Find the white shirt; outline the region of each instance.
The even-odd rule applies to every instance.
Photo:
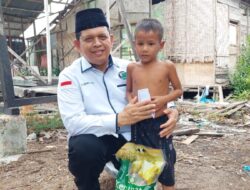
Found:
[[[105,72],[96,69],[83,57],[79,58],[61,72],[59,76],[58,91],[57,90],[58,105],[63,123],[69,134],[69,136],[73,136],[81,134],[93,134],[97,136],[109,135],[109,134],[117,136],[116,129],[116,114],[122,111],[127,104],[126,95],[126,71],[128,63],[127,61],[116,58],[110,56],[108,68]],[[130,126],[125,126],[120,129],[120,131],[128,141],[130,138]]]

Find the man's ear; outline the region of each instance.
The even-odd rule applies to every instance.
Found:
[[[80,40],[75,39],[73,42],[74,43],[74,47],[80,52]]]
[[[111,44],[113,45],[114,41],[114,36],[115,35],[111,34],[110,35]]]

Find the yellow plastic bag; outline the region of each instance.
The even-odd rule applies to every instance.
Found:
[[[116,181],[116,190],[153,190],[156,184],[157,180],[163,169],[166,163],[164,157],[162,150],[150,148],[142,145],[138,145],[133,143],[126,143],[116,154],[117,158],[121,159],[121,167],[118,173]]]

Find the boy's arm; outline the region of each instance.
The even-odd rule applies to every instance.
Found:
[[[156,110],[158,110],[160,109],[168,103],[175,100],[182,95],[182,89],[180,81],[178,76],[174,65],[172,62],[167,62],[169,63],[165,64],[167,72],[166,74],[168,78],[170,84],[171,83],[172,85],[174,90],[170,91],[168,94],[161,96],[153,96],[152,99],[152,104],[153,102],[156,106]]]
[[[152,103],[155,103],[156,105],[156,110],[160,109],[169,102],[174,101],[179,97],[182,95],[182,89],[181,84],[176,71],[174,64],[171,61],[170,63],[166,64],[167,70],[168,71],[167,76],[170,84],[171,83],[174,89],[167,94],[162,96],[153,96],[152,99]]]
[[[172,85],[173,89],[167,96],[166,94],[165,101],[168,102],[173,101],[175,100],[183,94],[181,83],[178,76],[175,66],[172,62],[169,62],[167,65],[168,69],[169,73],[168,71],[168,76],[169,80]]]
[[[127,68],[127,77],[126,92],[126,97],[129,102],[131,102],[132,98],[133,100],[132,87],[132,73],[134,66],[134,64],[132,63],[130,63]]]

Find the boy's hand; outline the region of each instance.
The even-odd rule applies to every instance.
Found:
[[[160,126],[161,130],[160,134],[159,134],[161,138],[164,137],[168,138],[172,133],[174,130],[176,126],[176,122],[177,124],[179,114],[177,109],[173,109],[170,108],[166,109],[165,108],[164,112],[168,117],[168,121]]]
[[[156,112],[163,107],[165,107],[167,103],[166,100],[166,96],[152,96],[151,98],[151,102],[156,105]]]

